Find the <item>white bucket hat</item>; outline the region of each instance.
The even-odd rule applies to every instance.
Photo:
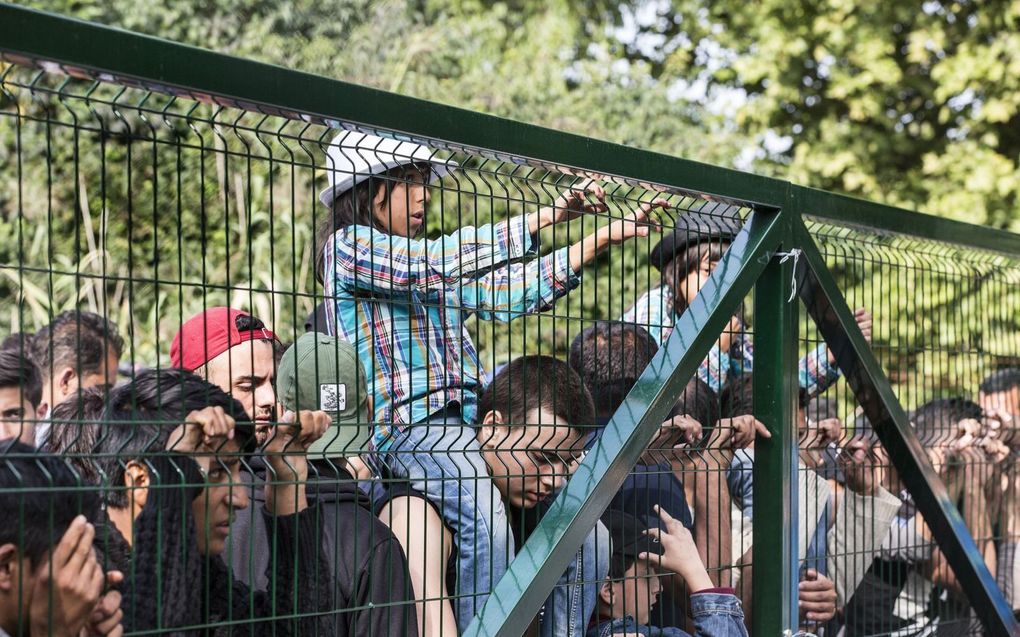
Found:
[[[343,131],[331,141],[327,151],[326,169],[330,185],[320,193],[319,197],[323,204],[330,208],[338,196],[374,175],[381,174],[400,166],[419,163],[427,163],[431,165],[430,183],[447,175],[459,166],[455,161],[437,158],[434,151],[425,146],[419,144],[355,132]]]

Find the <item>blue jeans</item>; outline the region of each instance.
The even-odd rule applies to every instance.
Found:
[[[696,637],[747,637],[748,634],[744,623],[744,617],[739,600],[733,594],[717,593],[697,593],[690,596],[691,609]],[[621,633],[636,634],[648,637],[690,637],[688,633],[676,627],[660,627],[637,624],[633,617],[627,616],[601,622],[588,631],[587,637],[605,637]]]
[[[540,632],[542,637],[582,637],[587,631],[588,623],[596,609],[599,589],[608,574],[610,547],[609,532],[602,522],[598,521],[595,528],[589,534],[546,601]]]
[[[753,451],[745,449],[740,449],[734,452],[727,475],[727,481],[731,497],[734,502],[748,519],[753,519],[753,468],[754,458]]]
[[[509,532],[508,518],[500,495],[491,480],[472,427],[465,425],[459,418],[442,415],[410,426],[397,434],[391,447],[381,455],[393,478],[408,480],[413,489],[420,492],[434,505],[453,534],[457,550],[457,595],[454,605],[459,631],[463,632],[484,604],[490,591],[506,571],[509,560],[515,551],[513,537]]]

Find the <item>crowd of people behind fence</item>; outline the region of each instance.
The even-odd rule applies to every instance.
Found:
[[[421,238],[432,183],[458,167],[422,146],[348,132],[329,145],[329,186],[319,198],[330,211],[316,232],[316,271],[327,299],[288,348],[260,318],[236,309],[213,307],[183,321],[167,352],[171,363],[117,375],[126,346],[116,324],[84,310],[63,312],[37,333],[8,335],[0,354],[0,635],[156,633],[454,636],[468,627],[571,475],[589,452],[740,230],[740,218],[687,212],[650,253],[648,264],[662,276],[619,320],[593,322],[573,340],[567,360],[528,353],[487,374],[463,322],[468,315],[500,322],[546,310],[578,286],[583,266],[613,247],[658,231],[655,209],[669,207],[664,199],[641,205],[578,241],[538,256],[538,231],[581,215],[606,213],[605,193],[595,181],[581,181],[541,210],[429,240]],[[746,635],[755,604],[751,596],[755,442],[772,436],[755,415],[752,397],[753,344],[738,315],[722,334],[530,625],[520,629],[542,635]],[[830,388],[841,374],[824,343],[800,360],[798,551],[800,627],[825,636],[969,634],[977,621],[960,586],[865,418],[843,423]],[[974,396],[936,396],[910,413],[911,422],[1010,604],[1020,609],[1017,575],[1020,369],[991,369]],[[869,342],[873,318],[863,307],[854,317]]]

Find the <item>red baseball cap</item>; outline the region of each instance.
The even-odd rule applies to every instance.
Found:
[[[170,351],[171,363],[172,367],[192,371],[200,367],[232,347],[251,340],[278,340],[273,332],[265,328],[261,329],[240,331],[237,327],[237,317],[251,315],[240,310],[224,307],[214,307],[193,317],[183,324],[173,340]]]

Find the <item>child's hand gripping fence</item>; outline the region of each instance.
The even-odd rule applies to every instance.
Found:
[[[521,141],[509,145],[465,115],[463,129],[444,125],[458,111],[348,89],[379,109],[339,102],[335,112],[302,107],[296,95],[344,86],[278,70],[275,100],[180,77],[146,76],[30,48],[5,31],[0,122],[5,340],[0,369],[5,445],[0,457],[5,528],[0,548],[11,582],[0,627],[9,632],[194,632],[375,635],[519,634],[566,635],[665,630],[709,634],[804,632],[858,635],[1016,630],[1001,610],[1014,601],[1017,483],[1012,466],[1020,436],[1017,239],[889,209],[884,223],[868,208],[774,182],[503,122]],[[924,458],[889,443],[886,396],[908,408]],[[121,40],[126,49],[173,46],[6,8],[25,22]],[[180,51],[210,65],[228,63],[216,55]],[[929,463],[920,482],[907,472],[918,462]],[[876,377],[863,346],[889,378]]]

